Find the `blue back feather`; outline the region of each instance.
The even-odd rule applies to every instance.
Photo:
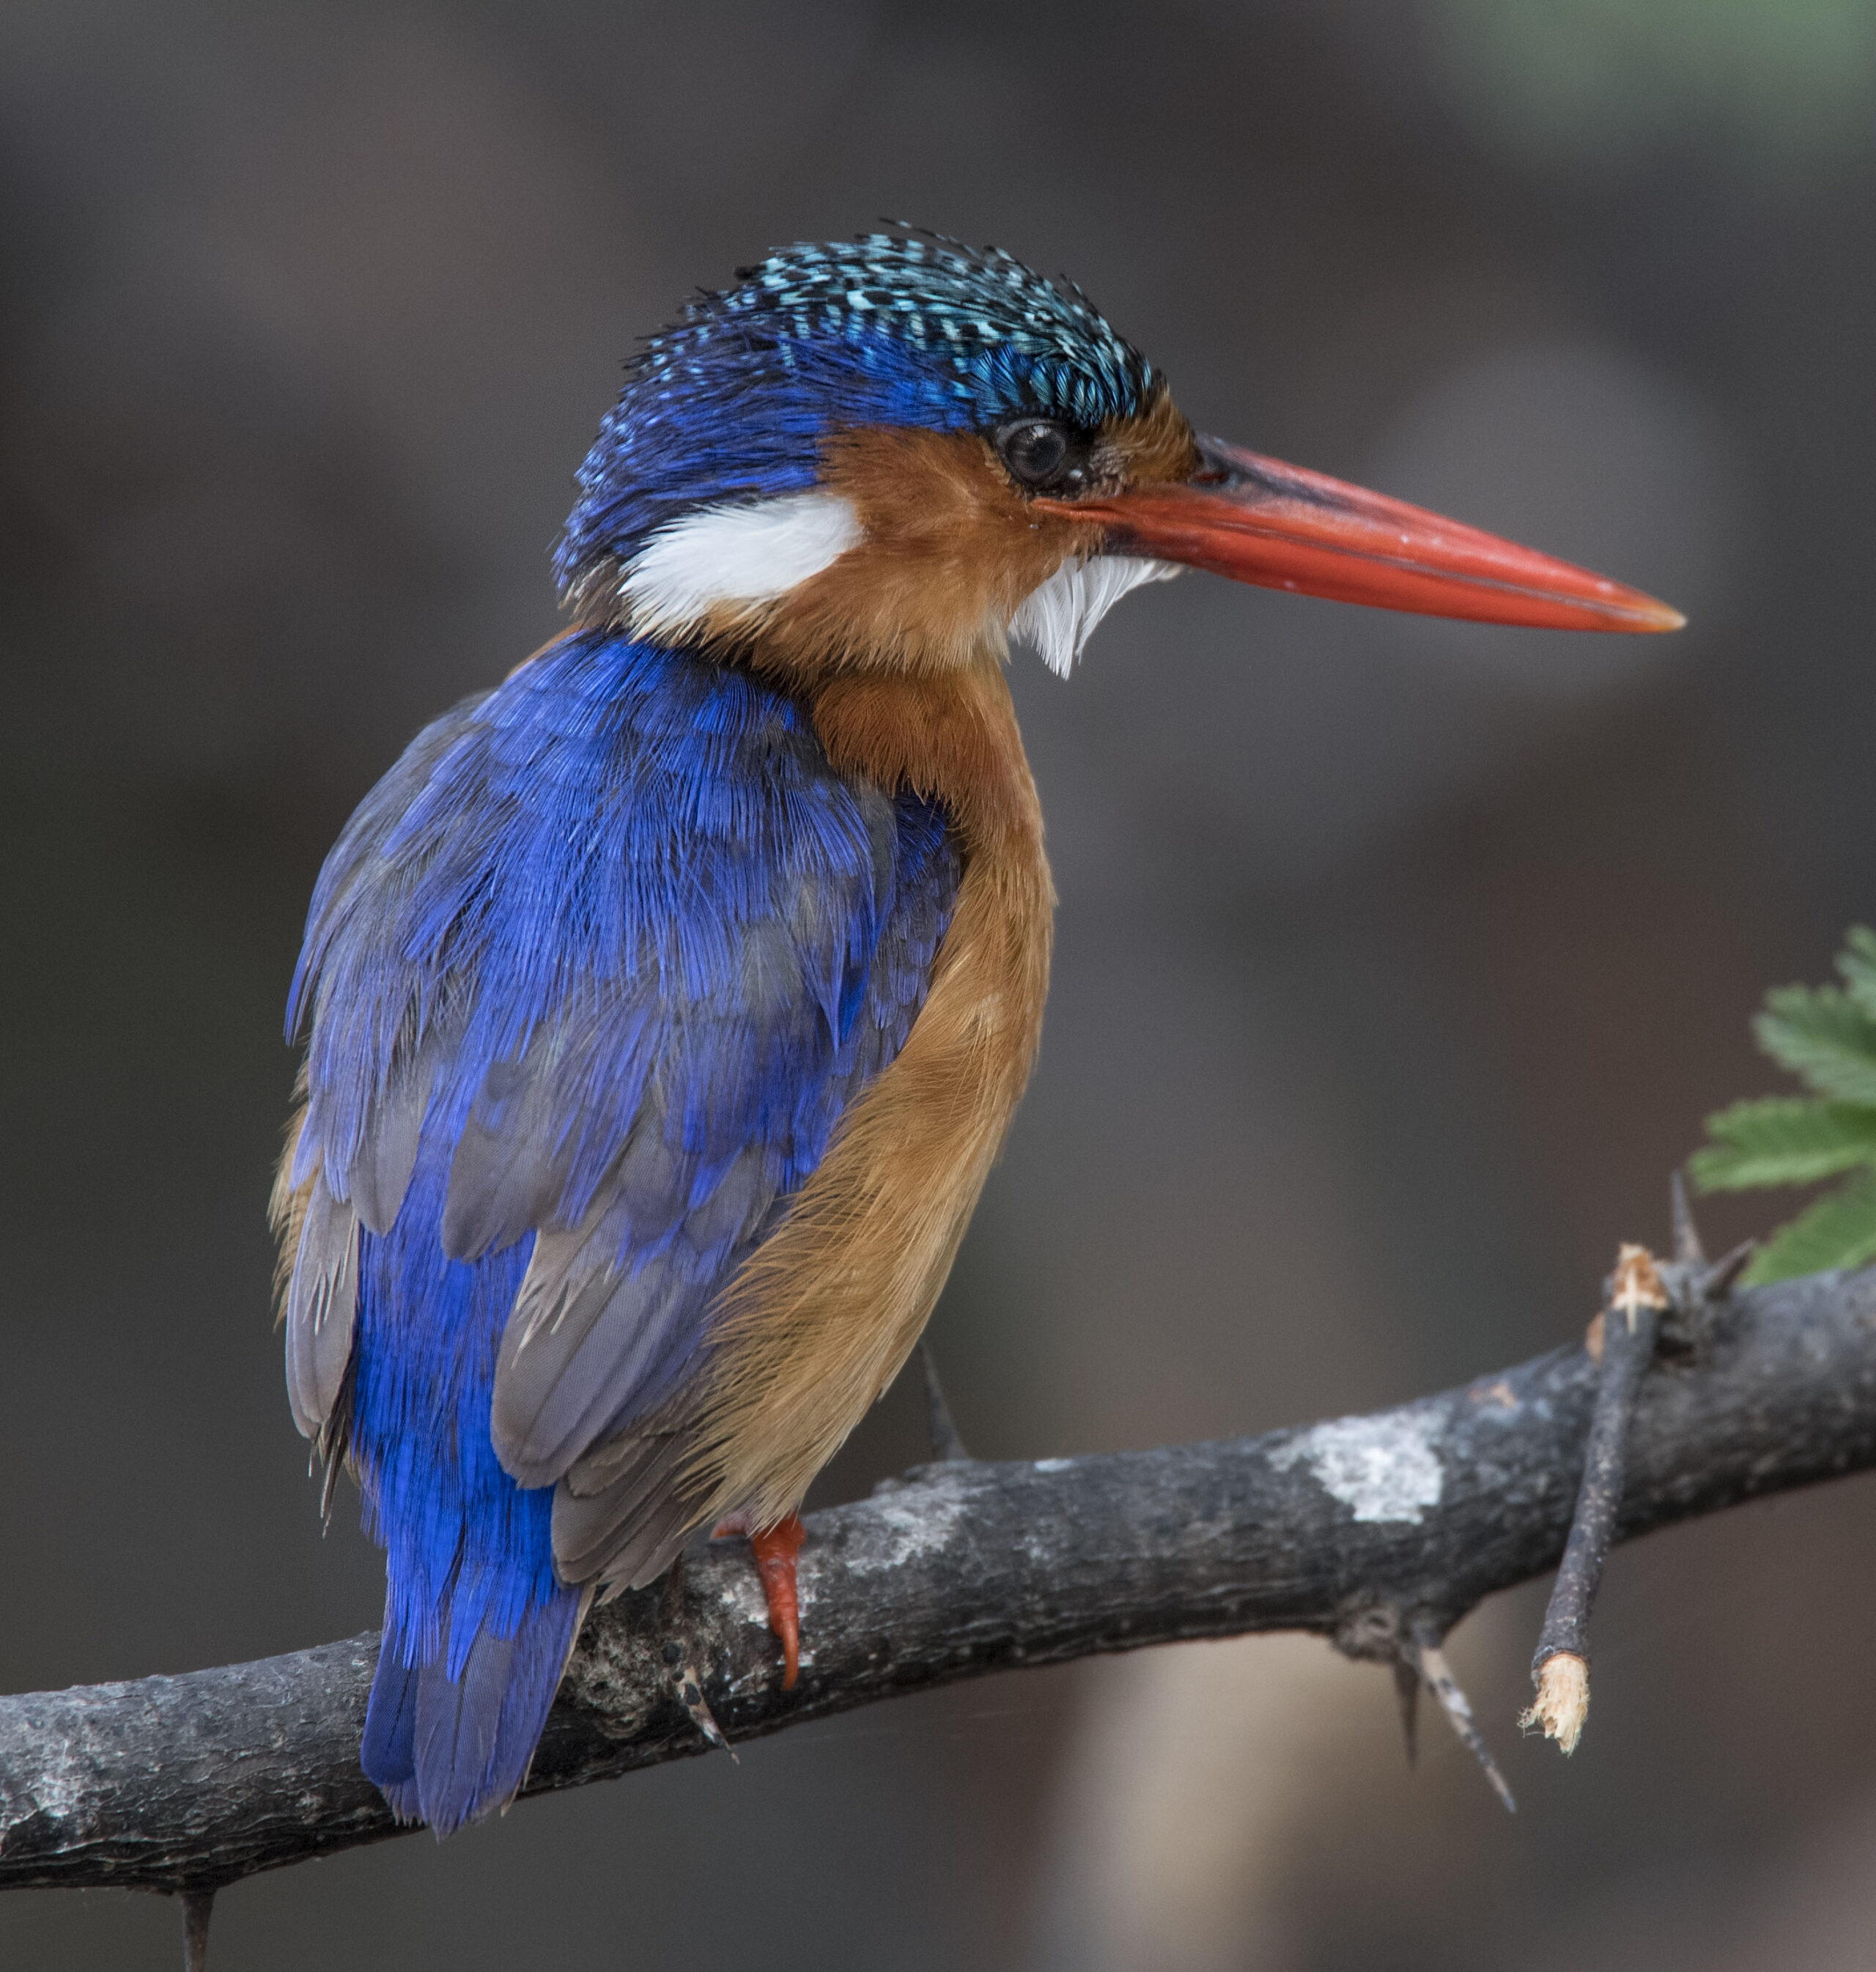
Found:
[[[921,1003],[956,883],[957,862],[941,812],[837,774],[795,702],[716,663],[599,632],[573,636],[427,729],[361,807],[321,872],[290,1003],[290,1028],[310,1017],[308,1105],[294,1170],[352,1205],[361,1220],[350,1435],[370,1530],[387,1549],[387,1635],[364,1757],[394,1804],[445,1830],[509,1796],[520,1781],[558,1679],[580,1598],[553,1568],[551,1484],[517,1484],[491,1438],[491,1405],[504,1331],[540,1239],[559,1239],[608,1314],[540,1345],[556,1376],[519,1462],[542,1482],[664,1402],[706,1363],[713,1297],[820,1160],[845,1104],[901,1047]]]

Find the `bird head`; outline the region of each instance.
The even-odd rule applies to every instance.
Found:
[[[581,494],[556,554],[556,570],[582,622],[615,624],[656,642],[758,652],[764,664],[803,680],[872,670],[940,674],[1020,635],[1065,675],[1100,616],[1130,588],[1196,567],[1250,583],[1427,614],[1558,628],[1657,632],[1680,626],[1679,613],[1636,590],[1432,513],[1196,433],[1159,373],[1072,285],[1045,279],[1007,254],[922,234],[896,233],[788,249],[739,273],[736,286],[701,295],[641,350],[579,474]]]

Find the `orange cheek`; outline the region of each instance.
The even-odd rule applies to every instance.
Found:
[[[765,670],[801,679],[862,670],[926,675],[958,669],[1000,634],[1023,599],[1072,554],[1088,547],[1089,529],[1072,521],[1040,516],[1009,486],[984,440],[976,436],[866,426],[832,435],[824,443],[821,485],[851,502],[866,538],[824,573],[804,583],[765,617],[756,636],[757,662]]]
[[[833,433],[822,443],[820,486],[849,501],[863,532],[860,543],[775,602],[722,605],[706,613],[699,628],[701,642],[746,651],[758,671],[792,688],[810,688],[835,677],[894,675],[931,679],[954,673],[1000,647],[1003,632],[1022,602],[1072,557],[1099,551],[1102,529],[1062,511],[1044,512],[1015,490],[980,436],[865,426]],[[1184,478],[1197,469],[1198,455],[1189,424],[1163,388],[1138,415],[1109,423],[1101,446],[1117,477],[1128,483]]]

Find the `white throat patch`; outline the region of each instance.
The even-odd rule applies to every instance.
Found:
[[[1067,678],[1085,642],[1107,612],[1124,596],[1140,585],[1168,580],[1184,572],[1180,565],[1161,560],[1126,556],[1100,555],[1066,563],[1023,601],[1010,622],[1009,635],[1033,647],[1049,669]]]
[[[729,503],[701,508],[656,530],[625,569],[618,588],[630,626],[638,634],[667,636],[681,633],[716,609],[772,601],[827,568],[863,538],[863,530],[850,503],[835,492],[811,490],[749,502]]]

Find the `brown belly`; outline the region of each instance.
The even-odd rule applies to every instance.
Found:
[[[764,1526],[797,1507],[813,1478],[900,1370],[929,1317],[1028,1078],[1038,1043],[1048,975],[1053,901],[1036,798],[1001,673],[992,661],[934,687],[905,682],[903,717],[874,685],[821,710],[819,723],[831,755],[891,786],[909,784],[947,805],[960,837],[964,864],[953,917],[935,963],[927,1000],[900,1054],[853,1106],[785,1221],[745,1265],[724,1298],[711,1381],[690,1440],[690,1483],[708,1499],[700,1518],[739,1510]]]

